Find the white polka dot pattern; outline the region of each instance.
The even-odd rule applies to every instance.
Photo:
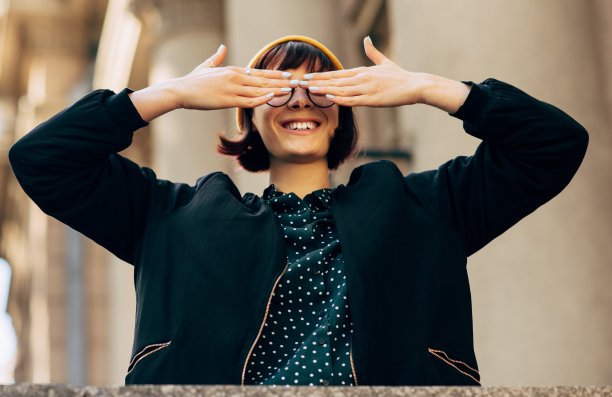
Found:
[[[353,385],[353,378],[350,363],[350,346],[353,327],[349,311],[343,258],[334,222],[330,211],[331,189],[318,190],[301,199],[293,193],[283,194],[272,185],[264,191],[264,198],[274,211],[284,229],[287,248],[288,269],[278,284],[273,296],[267,320],[247,367],[246,382],[250,384],[301,385]]]

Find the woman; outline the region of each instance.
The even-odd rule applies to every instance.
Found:
[[[43,210],[85,234],[134,266],[137,308],[134,348],[125,383],[443,385],[480,383],[473,347],[470,294],[466,270],[466,258],[561,191],[569,182],[584,157],[588,139],[585,129],[560,110],[501,82],[462,83],[427,74],[404,71],[377,51],[366,37],[364,50],[375,66],[344,70],[334,55],[320,43],[308,38],[295,36],[274,41],[257,54],[247,68],[219,67],[226,54],[225,46],[187,76],[134,92],[96,91],[33,130],[10,150],[11,165],[24,189]],[[160,115],[177,108],[210,110],[237,106],[241,137],[237,142],[222,138],[219,151],[237,156],[244,167],[252,171],[269,170],[270,184],[261,197],[248,193],[242,196],[227,175],[211,173],[190,186],[157,179],[152,170],[140,167],[115,153],[129,146],[133,132]],[[472,157],[457,157],[434,170],[403,176],[391,162],[377,162],[355,169],[347,185],[329,189],[328,173],[354,151],[356,134],[350,106],[398,106],[425,103],[463,120],[466,132],[483,140]]]

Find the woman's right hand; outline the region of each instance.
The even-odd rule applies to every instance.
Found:
[[[149,121],[165,113],[178,108],[205,110],[210,110],[236,107],[251,108],[264,104],[274,95],[282,94],[281,87],[292,87],[287,73],[276,70],[251,69],[248,76],[245,69],[232,66],[218,67],[223,61],[227,53],[227,48],[222,44],[217,52],[185,76],[160,83],[132,93],[130,97],[143,120]]]

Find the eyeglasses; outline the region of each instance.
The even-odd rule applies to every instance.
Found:
[[[289,102],[292,97],[294,93],[296,88],[302,88],[300,87],[293,87],[291,91],[280,95],[275,95],[267,104],[273,107],[281,107],[285,105]],[[306,88],[304,88],[309,99],[315,106],[322,108],[327,108],[333,106],[334,102],[330,100],[324,95],[311,95],[310,91]]]

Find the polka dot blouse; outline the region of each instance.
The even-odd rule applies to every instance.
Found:
[[[245,381],[250,384],[281,385],[350,385],[354,384],[350,358],[351,339],[353,327],[349,310],[343,257],[330,208],[331,189],[322,189],[309,194],[302,199],[292,193],[285,194],[276,190],[273,184],[264,191],[263,197],[277,216],[284,230],[289,266],[276,287],[265,324],[248,363]]]

